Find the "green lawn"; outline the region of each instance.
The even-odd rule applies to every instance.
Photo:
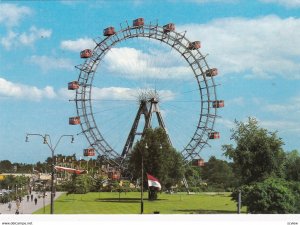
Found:
[[[119,193],[114,192],[110,193],[104,192],[99,193],[75,194],[67,196],[64,194],[59,197],[55,202],[55,214],[140,214],[140,193],[136,192],[125,193],[121,193],[119,198]],[[236,203],[232,201],[230,197],[229,198],[230,193],[203,193],[191,195],[187,195],[186,193],[179,193],[175,194],[158,194],[158,201],[152,201],[144,200],[144,213],[151,214],[155,211],[158,211],[162,214],[179,214],[202,213],[200,214],[217,213],[221,214],[228,213],[236,213]],[[43,214],[43,208],[34,213],[39,214]],[[46,208],[46,212],[49,212],[49,204]],[[147,198],[147,193],[144,193],[144,198]],[[245,213],[245,207],[241,210]]]

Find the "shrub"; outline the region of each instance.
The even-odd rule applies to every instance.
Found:
[[[242,199],[242,205],[248,206],[248,211],[251,213],[273,214],[278,213],[283,214],[288,213],[292,213],[296,212],[295,197],[293,193],[288,186],[288,182],[281,179],[275,178],[269,178],[263,181],[255,183],[251,185],[246,185],[241,187]],[[237,201],[237,196],[238,191],[237,190],[232,193],[233,200]]]

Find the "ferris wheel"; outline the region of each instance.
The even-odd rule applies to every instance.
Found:
[[[68,89],[76,91],[75,100],[77,115],[69,118],[69,125],[80,125],[82,131],[89,143],[89,147],[84,150],[86,155],[93,156],[96,152],[105,158],[116,167],[124,168],[124,160],[130,152],[136,140],[141,138],[145,129],[153,126],[155,116],[157,117],[156,125],[166,130],[170,144],[180,151],[186,162],[201,158],[201,151],[208,146],[209,139],[217,139],[221,136],[214,130],[214,126],[218,108],[224,107],[224,101],[217,98],[216,89],[214,78],[218,73],[217,68],[210,68],[204,55],[199,50],[201,46],[200,41],[191,41],[186,38],[186,32],[175,32],[175,25],[171,23],[161,26],[156,22],[145,23],[144,18],[139,18],[130,23],[120,24],[119,31],[112,27],[104,29],[103,36],[95,39],[95,49],[84,49],[79,56],[85,61],[76,67],[79,71],[78,79],[68,83]],[[152,56],[150,64],[161,65],[158,70],[151,69],[148,64],[136,62],[140,60],[144,62],[149,58],[145,53],[146,49]],[[168,71],[168,61],[175,55],[182,66],[178,67],[174,66]],[[145,41],[150,46],[146,47],[140,41]],[[139,68],[137,72],[127,67]],[[180,120],[181,122],[187,128],[180,128]],[[126,61],[133,59],[138,60],[130,63]],[[159,48],[167,49],[163,54]],[[156,46],[158,50],[154,53],[153,46]],[[184,72],[180,74],[180,67]],[[118,99],[115,92],[119,92]],[[135,49],[142,45],[140,50]],[[126,122],[126,126],[121,126]],[[116,125],[112,125],[113,121]],[[120,133],[119,137],[116,133]]]

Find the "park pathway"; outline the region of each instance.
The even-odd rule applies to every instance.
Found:
[[[42,197],[38,198],[38,194],[34,193],[32,194],[34,195],[33,199],[36,197],[38,200],[36,206],[34,202],[35,201],[31,201],[30,198],[28,202],[26,197],[27,196],[25,196],[20,204],[19,213],[22,214],[31,214],[39,209],[44,207],[44,202]],[[3,214],[15,214],[17,208],[16,203],[17,202],[13,201],[11,202],[12,206],[11,210],[9,210],[8,205],[8,203],[4,204],[0,204],[0,213]],[[47,196],[45,198],[45,206],[49,205],[50,203],[50,192],[47,192]],[[56,194],[55,199],[56,199],[64,192],[56,192]],[[49,214],[49,210],[48,211],[47,209],[46,214]]]

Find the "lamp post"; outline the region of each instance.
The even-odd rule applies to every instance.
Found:
[[[43,192],[43,212],[45,215],[45,202],[46,188],[44,183]]]
[[[240,214],[241,212],[241,206],[242,202],[241,197],[241,190],[238,190],[238,202],[237,207],[238,205],[237,209],[237,213]]]
[[[67,137],[67,136],[71,137],[71,143],[75,142],[74,141],[74,136],[72,135],[61,135],[60,137],[54,146],[54,148],[52,144],[50,135],[46,134],[45,135],[37,134],[32,134],[28,133],[27,132],[25,141],[28,142],[29,142],[29,136],[39,136],[43,138],[43,144],[47,144],[47,145],[51,151],[52,154],[51,155],[52,162],[51,169],[51,203],[50,214],[54,214],[54,197],[55,193],[54,186],[54,153],[59,143],[63,137]]]

